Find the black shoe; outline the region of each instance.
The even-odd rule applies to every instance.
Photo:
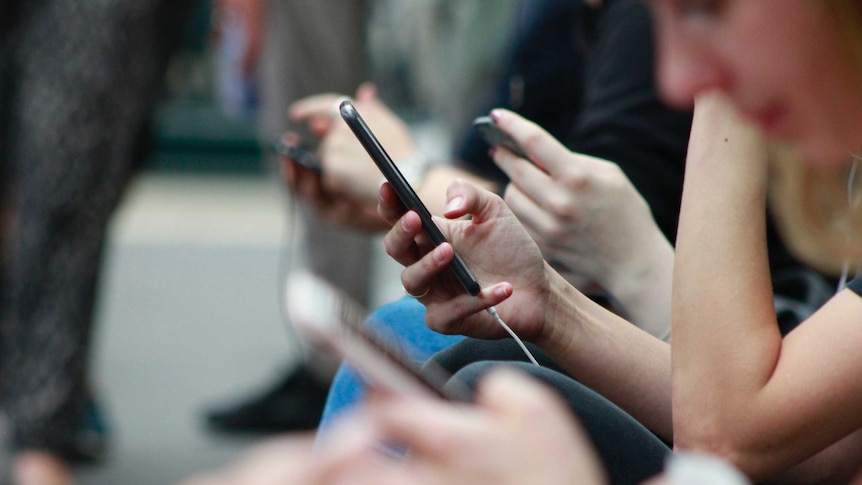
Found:
[[[62,450],[62,456],[70,463],[76,465],[94,464],[103,462],[107,457],[109,446],[109,429],[104,411],[98,400],[91,393],[88,397],[85,407],[81,426],[73,437],[72,441],[66,449]]]
[[[231,433],[274,433],[290,431],[316,430],[320,420],[328,391],[328,386],[324,384],[304,365],[299,365],[272,389],[245,402],[226,408],[209,411],[206,415],[206,421],[209,428],[215,431]]]

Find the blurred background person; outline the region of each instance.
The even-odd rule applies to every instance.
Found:
[[[0,392],[13,452],[12,484],[71,484],[70,464],[102,459],[106,450],[106,428],[88,372],[93,316],[108,221],[132,175],[146,156],[150,112],[160,93],[165,68],[189,3],[158,0],[82,1],[37,0],[4,2],[0,53],[0,165],[2,185],[2,304],[0,316]]]
[[[414,124],[434,120],[445,128],[433,132],[435,142],[443,140],[437,151],[445,154],[451,137],[470,127],[463,104],[480,107],[489,78],[497,75],[502,63],[500,57],[489,53],[500,51],[507,36],[515,1],[484,0],[475,2],[366,0],[323,2],[244,0],[217,0],[217,18],[233,23],[234,32],[241,31],[242,74],[221,79],[233,82],[233,87],[221,90],[231,111],[241,114],[257,99],[260,138],[270,170],[278,170],[271,144],[289,130],[297,133],[304,145],[317,146],[319,135],[304,122],[291,121],[287,108],[297,100],[321,93],[354,93],[363,81],[374,79],[380,83],[382,96]],[[378,234],[329,222],[322,218],[319,208],[288,196],[292,222],[286,234],[294,247],[284,263],[284,272],[309,271],[333,283],[366,308],[373,305],[375,297],[387,300],[393,297],[370,283],[375,271],[373,248]],[[216,405],[206,412],[206,423],[214,430],[232,432],[271,432],[317,428],[336,362],[325,362],[313,352],[302,352],[304,358],[288,364],[283,374],[267,388],[224,405]],[[256,78],[259,84],[256,90],[250,81]],[[222,42],[235,40],[224,36]]]

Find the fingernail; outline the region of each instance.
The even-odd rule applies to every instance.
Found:
[[[443,263],[445,259],[442,253],[443,251],[442,246],[438,246],[434,249],[433,254],[433,258],[435,262],[439,264]]]
[[[495,155],[497,150],[496,147],[491,147],[488,151],[488,155],[490,158],[494,158]]]
[[[502,115],[502,111],[500,110],[495,109],[490,112],[489,116],[494,123],[495,121],[495,123],[499,121]]]
[[[446,205],[443,211],[448,212],[456,210],[459,210],[463,208],[465,203],[463,196],[456,196],[449,200]]]

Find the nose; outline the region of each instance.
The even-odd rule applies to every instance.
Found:
[[[669,106],[686,110],[693,106],[693,101],[697,94],[704,91],[717,89],[727,91],[730,87],[729,79],[715,54],[710,52],[702,42],[664,30],[658,35],[657,56],[657,83],[661,97]]]

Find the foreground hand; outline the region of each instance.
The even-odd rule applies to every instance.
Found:
[[[494,320],[482,310],[495,304],[501,316],[517,334],[526,339],[538,339],[544,332],[544,315],[548,289],[546,271],[552,271],[544,263],[539,249],[501,199],[496,195],[462,181],[455,181],[448,189],[445,216],[450,219],[435,218],[436,223],[450,242],[434,248],[424,235],[419,217],[415,212],[405,213],[391,186],[387,183],[381,187],[379,209],[381,216],[394,225],[383,241],[388,254],[406,267],[401,276],[403,286],[410,294],[427,294],[421,300],[426,307],[426,323],[435,331],[451,334],[457,333],[480,338],[498,338],[506,335]],[[454,253],[453,245],[483,287],[478,297],[468,295],[448,267]]]
[[[476,485],[539,484],[574,484],[597,485],[606,481],[583,431],[572,418],[568,409],[557,396],[543,385],[517,372],[498,370],[487,376],[479,385],[476,406],[458,405],[425,399],[388,395],[373,395],[370,403],[358,416],[370,432],[366,447],[370,450],[375,443],[400,443],[410,451],[404,460],[378,460],[379,473],[374,474],[364,473],[360,480],[350,483],[399,484],[472,484]],[[367,461],[367,454],[355,453],[340,465],[346,470],[363,460]]]
[[[186,481],[183,485],[283,485],[292,484],[317,485],[338,483],[386,485],[448,485],[569,484],[598,485],[606,482],[595,455],[585,435],[558,396],[536,381],[513,371],[496,371],[481,381],[477,394],[477,405],[463,405],[421,398],[376,394],[357,412],[344,418],[329,431],[314,451],[309,438],[289,438],[276,440],[255,449],[230,467]],[[380,452],[381,443],[398,443],[410,450],[406,457],[387,456]]]

